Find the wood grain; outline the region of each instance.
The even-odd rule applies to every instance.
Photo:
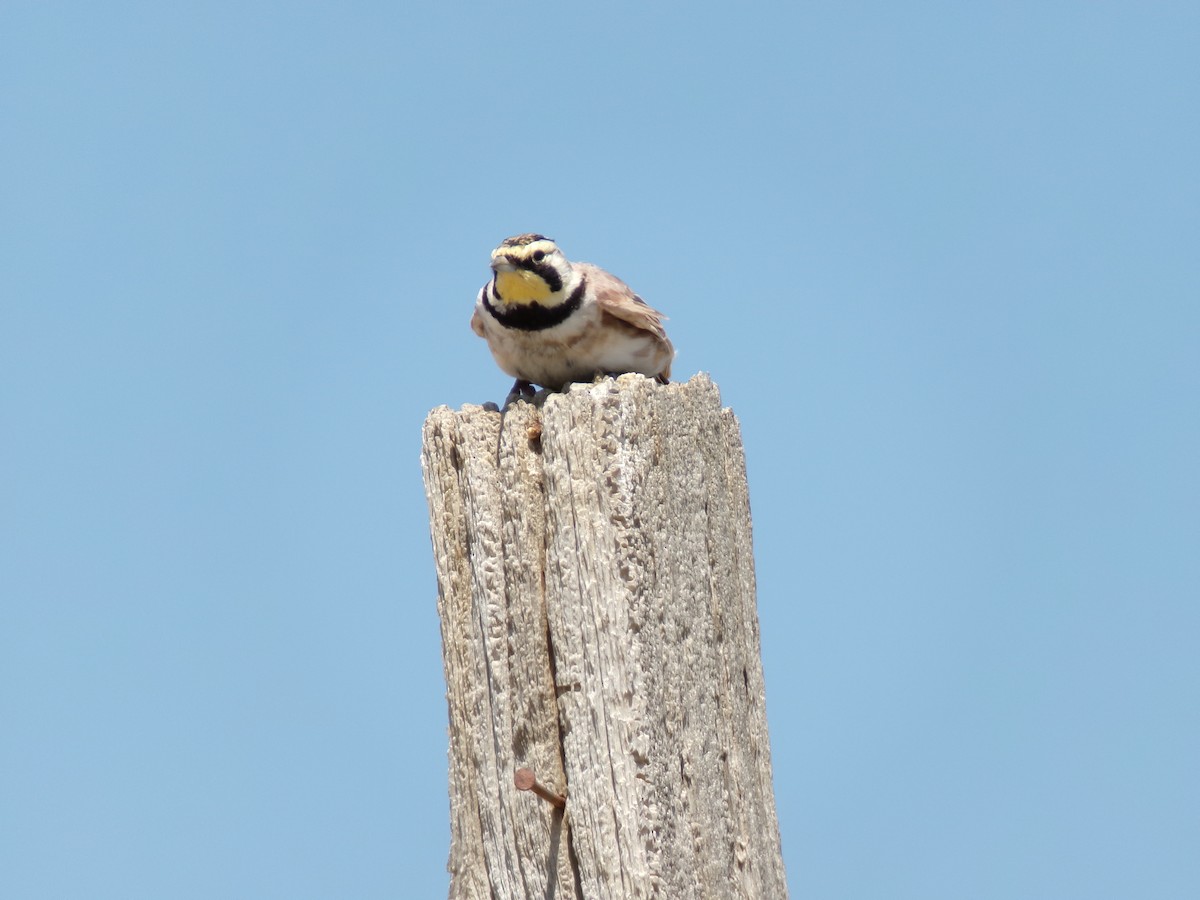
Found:
[[[774,803],[756,605],[748,494],[739,426],[707,375],[664,387],[635,374],[547,396],[542,408],[520,402],[502,414],[474,407],[434,409],[425,423],[422,460],[430,506],[450,722],[451,898],[783,898],[787,896]],[[514,771],[531,768],[543,786],[568,796],[565,812],[513,786]]]

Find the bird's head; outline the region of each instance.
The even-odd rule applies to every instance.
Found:
[[[564,289],[571,274],[571,265],[554,241],[539,234],[529,233],[507,238],[492,252],[491,259],[497,296],[506,304],[519,305],[538,303],[544,306],[553,306],[565,299]]]

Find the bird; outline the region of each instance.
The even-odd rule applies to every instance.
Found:
[[[492,278],[479,290],[470,328],[486,341],[499,368],[516,379],[505,405],[534,395],[534,385],[560,391],[572,382],[591,381],[599,376],[639,373],[667,384],[675,351],[662,325],[666,317],[646,303],[625,282],[594,264],[569,261],[553,240],[535,232],[506,238],[491,253]]]

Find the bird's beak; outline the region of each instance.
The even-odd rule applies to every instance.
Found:
[[[490,265],[492,269],[497,272],[505,272],[514,271],[516,267],[507,256],[496,256],[492,258]]]

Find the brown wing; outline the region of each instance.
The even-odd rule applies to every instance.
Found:
[[[669,377],[670,365],[674,355],[674,349],[666,334],[663,323],[666,319],[665,315],[651,307],[624,282],[599,267],[586,263],[575,263],[576,269],[583,269],[588,281],[592,285],[597,303],[603,313],[618,320],[628,326],[653,336],[661,351],[663,359],[663,366],[660,376],[664,381]]]
[[[470,321],[470,325],[473,331],[480,337],[485,337],[484,327],[482,321],[482,314],[479,305],[479,299],[483,294],[486,289],[486,285],[480,292],[477,298],[476,305]]]
[[[576,268],[583,268],[589,282],[593,287],[598,304],[603,311],[639,329],[651,333],[670,348],[663,324],[667,317],[651,307],[620,279],[591,264],[576,264]]]

